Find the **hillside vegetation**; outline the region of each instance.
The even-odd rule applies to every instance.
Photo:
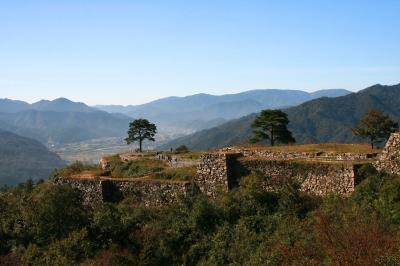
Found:
[[[265,192],[260,186],[263,177],[253,174],[242,179],[240,187],[227,193],[221,193],[217,199],[212,200],[194,191],[174,205],[157,208],[148,208],[136,202],[134,198],[127,198],[118,204],[112,203],[85,208],[79,191],[65,185],[56,186],[46,182],[39,184],[26,183],[14,188],[0,190],[0,264],[5,265],[290,265],[399,265],[400,201],[398,195],[400,184],[399,177],[374,172],[370,167],[361,169],[364,179],[349,199],[333,195],[326,198],[311,197],[300,192],[296,183],[287,183],[277,192]]]
[[[18,183],[26,181],[28,179],[46,179],[54,169],[64,166],[64,162],[55,154],[47,150],[47,148],[42,144],[35,140],[19,136],[10,132],[0,130],[0,185],[14,185]]]
[[[288,114],[290,120],[289,127],[298,143],[353,143],[362,142],[362,139],[356,137],[352,134],[351,129],[368,110],[372,108],[377,108],[382,109],[396,121],[400,121],[400,84],[391,86],[375,85],[359,92],[335,98],[319,98],[294,107],[283,110]],[[193,149],[203,150],[239,144],[247,142],[252,133],[250,126],[257,115],[253,114],[226,123],[216,127],[198,132],[172,141],[162,146],[163,149],[173,148],[183,144]]]

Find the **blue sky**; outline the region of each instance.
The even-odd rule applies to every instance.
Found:
[[[0,1],[0,98],[22,99],[31,102],[44,98],[51,99],[61,96],[91,104],[136,104],[171,95],[184,96],[201,92],[213,94],[233,93],[251,89],[269,88],[314,90],[333,88],[342,88],[358,90],[377,83],[386,84],[396,84],[400,82],[400,1],[395,0],[367,1],[350,0],[320,1],[315,0],[251,1],[220,0],[184,1],[120,1],[60,0],[56,1],[24,0]]]

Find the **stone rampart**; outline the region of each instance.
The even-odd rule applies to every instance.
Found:
[[[199,164],[197,170],[197,174],[194,181],[203,193],[209,196],[215,196],[219,192],[225,192],[232,188],[237,183],[236,178],[232,172],[235,162],[236,158],[242,157],[242,153],[207,153],[202,156]]]
[[[383,150],[379,156],[377,161],[374,165],[378,170],[386,172],[392,174],[400,175],[400,133],[398,132],[396,133],[392,133]]]
[[[179,195],[185,195],[192,190],[192,185],[190,182],[155,180],[128,180],[108,179],[78,179],[58,177],[55,181],[56,184],[68,184],[82,192],[84,204],[88,205],[92,205],[103,202],[117,202],[127,197],[134,198],[137,202],[145,204],[147,206],[156,206],[167,205],[178,200]]]
[[[195,180],[201,191],[208,195],[214,197],[219,191],[226,191],[238,185],[241,177],[250,173],[253,171],[262,173],[267,179],[267,183],[262,186],[267,187],[271,187],[273,183],[286,180],[291,179],[298,181],[301,186],[301,190],[316,195],[323,196],[333,192],[345,196],[350,195],[354,190],[356,182],[356,173],[360,165],[349,162],[313,161],[313,160],[275,159],[256,157],[246,157],[241,153],[227,153],[219,152],[204,154],[198,167],[197,176]]]
[[[357,165],[342,163],[326,163],[310,161],[282,160],[273,160],[257,158],[243,158],[239,160],[241,168],[248,173],[253,172],[262,173],[266,178],[264,186],[271,188],[278,185],[282,182],[286,182],[288,179],[297,181],[300,185],[300,190],[314,195],[323,196],[332,193],[348,196],[354,191],[356,176]]]
[[[83,202],[86,205],[95,205],[100,203],[103,202],[102,187],[102,181],[93,179],[69,179],[61,177],[57,177],[54,181],[55,184],[68,184],[82,192]]]
[[[237,147],[230,147],[221,149],[222,152],[241,153],[245,157],[257,157],[271,159],[307,159],[329,161],[358,161],[372,159],[377,157],[378,153],[363,153],[325,152],[309,152],[287,151],[275,151],[264,149],[253,149]]]
[[[58,178],[54,181],[59,184],[69,184],[83,192],[85,204],[90,204],[107,201],[118,201],[127,197],[135,197],[137,201],[148,205],[157,206],[169,204],[177,200],[180,195],[184,195],[190,192],[195,184],[201,191],[210,197],[214,197],[220,192],[225,192],[239,185],[241,177],[252,172],[261,172],[265,178],[264,188],[271,189],[276,184],[292,179],[300,183],[302,191],[312,194],[322,196],[332,193],[348,196],[353,192],[358,179],[357,172],[362,163],[358,162],[373,162],[376,154],[372,153],[367,154],[312,152],[283,152],[258,149],[234,148],[221,149],[217,152],[207,153],[201,157],[193,183],[156,180],[141,178],[126,180],[107,178],[80,179],[68,178]],[[393,133],[374,165],[379,170],[394,174],[400,174],[400,133]]]

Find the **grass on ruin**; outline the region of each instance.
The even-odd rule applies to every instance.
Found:
[[[309,152],[342,153],[371,153],[380,152],[380,149],[371,149],[371,146],[367,144],[345,144],[327,143],[322,144],[312,144],[294,145],[276,146],[270,147],[272,146],[258,145],[244,145],[239,147],[245,148],[256,149],[260,149],[279,152]]]
[[[158,160],[153,157],[144,157],[140,159],[124,162],[117,155],[108,158],[111,165],[109,173],[104,173],[112,178],[137,178],[147,176],[152,179],[166,180],[187,181],[191,179],[196,173],[196,167],[170,168],[166,162]]]
[[[172,156],[175,156],[181,159],[188,160],[198,160],[204,152],[196,151],[189,151],[184,153],[168,152],[164,152],[164,154]]]
[[[76,161],[76,162],[69,165],[63,168],[55,170],[51,175],[51,177],[58,177],[56,176],[65,177],[69,177],[71,176],[80,174],[86,171],[88,171],[92,172],[95,176],[101,175],[102,171],[101,167],[98,165],[85,164],[79,161]]]
[[[317,165],[322,164],[339,165],[346,166],[351,165],[368,164],[372,162],[369,160],[328,160],[316,159],[294,158],[289,159],[281,158],[269,158],[257,157],[247,156],[249,157],[243,157],[238,159],[241,161],[271,161],[282,162],[280,161],[302,164],[313,164]]]
[[[70,177],[75,176],[75,178],[80,175],[87,174],[92,176],[95,178],[100,177],[117,178],[115,179],[121,178],[125,179],[146,177],[151,179],[155,179],[167,181],[169,180],[174,181],[186,181],[191,180],[196,173],[196,167],[170,168],[166,162],[154,158],[154,156],[144,156],[139,159],[128,161],[127,162],[120,159],[119,155],[113,155],[115,156],[106,157],[110,164],[110,170],[104,170],[98,165],[89,165],[79,162],[74,163],[64,168],[55,171],[52,176]],[[187,156],[194,156],[191,153]]]
[[[194,167],[184,167],[180,168],[170,168],[163,171],[155,174],[151,176],[154,179],[169,180],[186,181],[190,181],[196,174],[196,168]]]
[[[166,163],[162,161],[147,157],[144,157],[141,159],[124,162],[120,159],[118,155],[114,155],[116,156],[109,157],[110,163],[110,171],[104,174],[112,177],[121,178],[129,178],[140,177],[150,175],[164,171],[167,167]]]

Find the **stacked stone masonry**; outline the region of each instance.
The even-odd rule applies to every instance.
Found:
[[[377,157],[378,153],[348,153],[326,152],[284,152],[267,150],[259,149],[252,149],[236,147],[222,148],[220,152],[241,153],[245,157],[257,157],[271,159],[309,159],[313,160],[336,161],[353,161],[368,160]]]
[[[355,176],[358,165],[335,163],[305,162],[307,161],[299,162],[286,160],[276,161],[278,160],[256,159],[245,159],[239,160],[241,168],[248,173],[252,171],[262,173],[266,178],[264,187],[271,188],[276,184],[287,181],[288,179],[297,181],[300,185],[300,190],[314,195],[323,196],[332,193],[348,196],[354,191],[355,183]]]
[[[92,205],[103,202],[117,202],[127,197],[133,198],[138,202],[145,204],[147,206],[158,206],[171,204],[177,200],[180,195],[185,195],[191,192],[192,188],[192,184],[189,182],[168,182],[156,180],[132,180],[126,181],[107,179],[99,180],[92,179],[88,180],[82,179],[75,179],[59,177],[55,180],[55,184],[68,184],[82,192],[84,205]]]
[[[383,150],[379,156],[377,161],[375,164],[375,166],[378,170],[386,172],[391,174],[395,174],[400,175],[400,133],[393,133],[390,137],[385,146]]]
[[[206,195],[214,197],[219,192],[226,192],[233,186],[232,181],[230,178],[229,166],[229,162],[234,161],[243,155],[240,153],[211,153],[203,155],[197,169],[197,174],[194,181],[203,193],[207,194]]]
[[[242,176],[255,172],[261,172],[267,179],[263,187],[271,189],[272,183],[276,183],[280,180],[286,180],[290,179],[295,180],[300,183],[302,191],[315,195],[324,196],[330,193],[336,193],[345,196],[349,196],[354,190],[356,182],[356,173],[360,165],[341,161],[337,162],[326,162],[310,160],[293,160],[293,153],[283,159],[266,157],[247,157],[242,153],[222,151],[220,152],[204,154],[198,168],[197,175],[195,182],[199,187],[201,191],[210,196],[213,197],[221,191],[226,191],[238,185]]]
[[[400,133],[393,133],[389,139],[384,149],[375,162],[376,154],[328,153],[298,152],[274,152],[266,150],[254,150],[239,148],[227,148],[216,152],[203,154],[197,168],[197,174],[192,182],[168,182],[156,180],[133,179],[128,181],[109,178],[105,179],[75,179],[58,177],[54,182],[58,184],[69,184],[83,192],[84,202],[89,205],[106,201],[118,201],[126,197],[135,197],[138,201],[147,205],[158,206],[172,203],[178,199],[179,195],[185,195],[192,191],[193,186],[197,186],[202,192],[211,197],[215,197],[218,193],[227,191],[239,185],[241,177],[253,172],[261,172],[266,179],[263,185],[264,189],[271,189],[274,184],[290,179],[300,182],[301,190],[314,195],[324,196],[330,193],[335,193],[347,196],[353,192],[356,184],[358,170],[361,165],[353,162],[358,161],[365,161],[374,162],[374,166],[379,170],[394,174],[400,174]],[[107,169],[108,161],[101,161],[102,166]]]

